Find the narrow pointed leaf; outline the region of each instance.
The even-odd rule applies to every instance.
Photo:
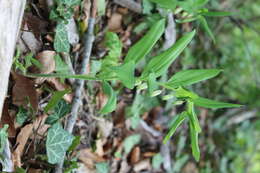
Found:
[[[234,14],[232,12],[220,11],[207,11],[199,13],[204,16],[213,17],[220,17],[231,16]]]
[[[205,98],[199,97],[193,100],[193,101],[196,106],[198,106],[208,108],[217,108],[215,109],[222,108],[227,108],[240,107],[243,105],[229,103],[221,102],[212,100]]]
[[[190,101],[189,100],[187,104],[188,108],[188,113],[190,121],[194,128],[197,133],[200,133],[201,131],[201,129],[198,118],[195,112],[194,107],[194,103]]]
[[[119,79],[124,85],[124,86],[128,88],[133,89],[135,84],[135,73],[134,75],[135,66],[134,61],[130,61],[120,66],[116,67],[113,68],[114,71]]]
[[[165,85],[167,85],[174,88],[177,87],[181,86],[185,86],[193,84],[198,82],[212,78],[219,74],[222,71],[218,69],[211,69],[199,70],[195,69],[197,70],[184,70],[177,73],[171,77]]]
[[[188,123],[190,124],[189,126],[190,130],[191,144],[192,150],[192,154],[196,161],[199,161],[200,157],[200,152],[198,140],[198,134],[199,134],[194,128],[192,124],[193,123]]]
[[[116,95],[116,94],[113,89],[109,84],[108,82],[104,81],[102,85],[103,90],[106,95],[108,96],[108,100],[106,104],[100,111],[101,114],[106,114],[111,112],[115,110],[116,106],[116,100],[117,102]]]
[[[148,91],[151,96],[153,92],[153,91],[157,89],[158,85],[156,81],[156,77],[155,77],[154,73],[150,73],[148,77],[147,83],[148,85]]]
[[[176,0],[150,0],[150,1],[158,4],[162,7],[168,9],[172,9],[172,10],[176,8],[177,3]]]
[[[55,73],[51,74],[26,74],[27,77],[34,77],[32,78],[38,77],[42,77],[51,78],[55,77],[60,78],[72,78],[76,79],[89,80],[103,80],[105,79],[100,79],[92,75],[84,75],[86,74],[82,75],[78,74],[73,75],[69,74],[62,74]]]
[[[177,116],[175,119],[175,121],[173,122],[171,127],[169,131],[165,137],[164,138],[163,142],[164,144],[167,143],[168,140],[172,137],[176,130],[181,124],[185,119],[187,116],[187,112],[184,112],[178,115]]]
[[[214,43],[215,41],[215,37],[212,31],[208,25],[207,21],[206,20],[202,15],[201,17],[200,15],[199,20],[203,28],[207,33],[213,41]]]
[[[168,68],[172,63],[181,53],[191,41],[194,36],[196,31],[195,30],[191,32],[187,34],[186,34],[181,38],[171,47],[162,53],[156,56],[145,66],[142,76],[144,78],[148,77],[148,76],[150,72],[154,72],[156,77],[158,77],[162,75]]]
[[[165,19],[161,19],[160,21],[156,22],[150,30],[143,36],[141,40],[140,40],[130,48],[126,56],[125,61],[126,62],[128,62],[132,60],[136,63],[137,63],[149,53],[155,44],[160,38],[164,32],[165,26]]]

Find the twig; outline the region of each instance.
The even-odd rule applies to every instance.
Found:
[[[68,65],[70,73],[73,74],[75,74],[75,71],[74,71],[70,56],[68,53],[62,53],[62,55],[61,53],[62,57],[67,65]],[[75,80],[71,78],[72,79],[68,79],[71,85],[72,84],[73,84]]]
[[[87,71],[87,69],[91,53],[93,43],[94,39],[94,33],[93,35],[95,21],[96,15],[96,0],[92,0],[91,12],[90,17],[88,21],[88,27],[87,32],[84,37],[84,42],[83,59],[81,65],[80,74],[85,74]],[[74,92],[75,94],[72,102],[72,106],[71,113],[66,122],[65,129],[70,133],[72,133],[78,114],[78,111],[80,106],[81,100],[82,90],[84,86],[84,80],[82,80],[76,79],[74,85]],[[55,173],[62,173],[64,158],[63,158],[61,162],[57,165],[55,169]]]
[[[131,10],[132,11],[133,11],[137,13],[142,13],[142,8],[141,4],[138,3],[132,0],[114,0],[114,4],[115,3],[122,6],[127,8]]]

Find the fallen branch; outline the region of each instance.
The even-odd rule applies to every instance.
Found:
[[[115,3],[122,6],[127,8],[131,10],[132,11],[133,11],[137,13],[142,13],[142,8],[141,4],[138,3],[132,0],[114,0],[114,4]]]
[[[94,33],[93,35],[95,21],[96,15],[96,0],[93,0],[92,3],[91,8],[90,17],[88,21],[88,28],[86,33],[84,37],[84,45],[83,56],[82,54],[83,59],[81,63],[81,68],[79,74],[84,74],[87,72],[87,68],[88,66],[91,53],[94,39]],[[78,114],[79,108],[81,103],[81,99],[82,91],[84,87],[84,80],[82,80],[76,79],[74,85],[74,97],[72,102],[72,106],[71,113],[66,122],[65,129],[66,130],[70,133],[72,133]],[[57,165],[55,169],[55,173],[62,173],[64,158],[63,158],[61,162]]]

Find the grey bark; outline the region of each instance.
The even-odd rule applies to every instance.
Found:
[[[1,119],[3,105],[6,95],[8,84],[10,71],[11,69],[12,61],[15,48],[16,42],[20,27],[24,11],[26,0],[0,0],[0,76],[1,80],[0,85],[0,117]]]

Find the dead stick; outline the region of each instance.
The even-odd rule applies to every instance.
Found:
[[[138,3],[132,0],[114,0],[114,4],[115,3],[122,6],[127,8],[131,10],[132,11],[133,11],[137,13],[142,13],[142,8],[141,4]]]
[[[80,70],[80,74],[84,74],[87,72],[87,68],[88,66],[91,53],[94,39],[94,33],[93,35],[95,21],[96,15],[96,0],[92,0],[91,12],[90,17],[88,21],[88,28],[84,38],[84,46],[83,55],[82,65]],[[70,133],[72,133],[77,118],[80,105],[81,101],[82,90],[84,87],[84,80],[82,80],[76,79],[74,85],[74,92],[75,94],[72,102],[72,106],[71,113],[66,122],[65,129]],[[61,162],[57,165],[55,169],[55,173],[62,173],[64,158],[63,158]]]

